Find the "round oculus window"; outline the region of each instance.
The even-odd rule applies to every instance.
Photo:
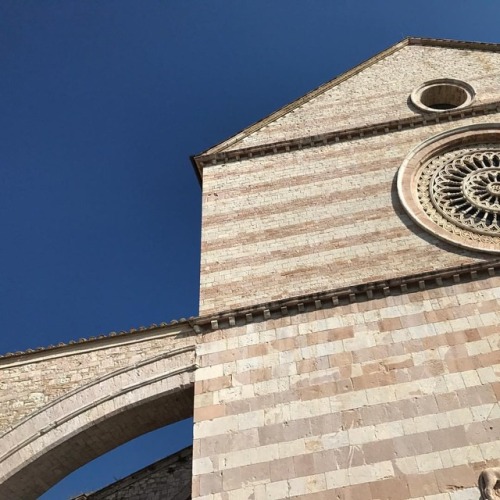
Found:
[[[401,201],[411,217],[422,227],[440,238],[467,248],[495,253],[500,253],[500,130],[491,133],[475,132],[470,128],[454,136],[450,133],[442,134],[413,152],[400,169],[398,176],[398,190]]]
[[[412,103],[419,109],[428,112],[443,112],[449,110],[462,108],[471,104],[475,95],[474,89],[468,84],[459,80],[449,79],[430,80],[413,91],[410,97]]]

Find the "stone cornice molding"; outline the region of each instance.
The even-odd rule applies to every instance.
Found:
[[[463,50],[470,50],[494,52],[500,52],[500,43],[494,43],[471,41],[465,41],[445,39],[427,38],[413,37],[409,36],[400,43],[406,42],[406,45],[414,45],[449,48]]]
[[[160,331],[163,327],[154,325],[119,333],[125,336],[117,338],[115,332],[86,340],[82,339],[77,343],[73,342],[38,349],[0,355],[0,369],[9,367],[14,364],[35,362],[50,357],[58,357],[80,353],[84,350],[93,350],[155,338],[176,334],[201,334],[216,330],[243,326],[247,324],[325,309],[392,296],[407,294],[431,289],[500,276],[500,257],[467,265],[377,281],[363,283],[351,286],[259,304],[253,306],[225,311],[215,314],[171,321],[170,325],[177,325],[175,329],[169,329],[168,335]],[[151,336],[135,336],[144,333],[151,333]]]
[[[363,139],[434,124],[453,122],[468,118],[487,115],[500,112],[500,100],[471,106],[467,108],[451,110],[444,112],[418,114],[411,117],[342,130],[338,130],[322,134],[276,142],[268,144],[234,150],[219,152],[197,156],[192,158],[198,174],[201,179],[203,168],[258,157],[269,156],[348,141]]]
[[[461,50],[468,50],[492,52],[500,52],[500,44],[479,42],[461,41],[441,39],[412,37],[408,37],[375,55],[333,79],[319,86],[298,99],[279,109],[255,123],[247,127],[230,138],[210,148],[199,154],[192,156],[191,160],[201,183],[201,169],[198,163],[202,157],[211,156],[219,153],[266,126],[311,100],[383,59],[407,46],[419,46],[438,47]]]
[[[206,333],[212,330],[226,329],[251,323],[269,320],[351,304],[358,302],[365,302],[391,296],[403,295],[468,282],[500,276],[500,258],[472,264],[389,279],[365,283],[331,290],[257,305],[225,312],[215,315],[197,318],[191,321],[197,333]]]
[[[44,361],[50,359],[70,356],[133,344],[155,340],[191,335],[195,332],[187,320],[183,318],[179,320],[172,320],[170,324],[164,323],[158,325],[154,324],[148,327],[133,328],[128,331],[113,332],[76,340],[71,340],[66,343],[61,343],[24,351],[11,352],[0,355],[0,369]]]

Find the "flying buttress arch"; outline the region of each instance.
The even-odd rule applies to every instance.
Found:
[[[0,437],[0,498],[7,498],[28,500],[36,498],[64,477],[79,467],[112,449],[136,437],[163,426],[193,416],[193,375],[196,368],[194,346],[186,346],[150,358],[132,366],[112,372],[58,398],[22,420]]]

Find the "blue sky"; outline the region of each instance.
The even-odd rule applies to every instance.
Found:
[[[200,189],[188,157],[211,146],[408,35],[499,42],[500,4],[493,0],[423,0],[416,2],[405,0],[183,0],[2,0],[0,7],[0,191],[0,226],[3,238],[0,247],[0,353],[22,350],[197,314],[200,235]],[[58,499],[99,487],[190,443],[189,421],[176,430],[167,429],[129,445],[128,450],[82,470],[45,495],[45,499]]]

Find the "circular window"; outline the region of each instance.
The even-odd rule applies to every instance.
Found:
[[[465,128],[441,134],[428,141],[418,148],[405,160],[398,174],[398,190],[400,198],[409,215],[422,227],[440,238],[467,248],[496,253],[500,253],[500,126],[490,125]]]
[[[429,217],[437,221],[442,217],[452,223],[467,230],[482,234],[500,236],[500,145],[491,144],[459,149],[436,157],[429,161],[419,173],[416,180],[419,202]]]
[[[462,108],[469,105],[473,100],[475,94],[473,88],[465,82],[451,79],[440,79],[427,82],[416,89],[411,95],[411,101],[419,109],[429,112],[441,112],[453,109]]]

